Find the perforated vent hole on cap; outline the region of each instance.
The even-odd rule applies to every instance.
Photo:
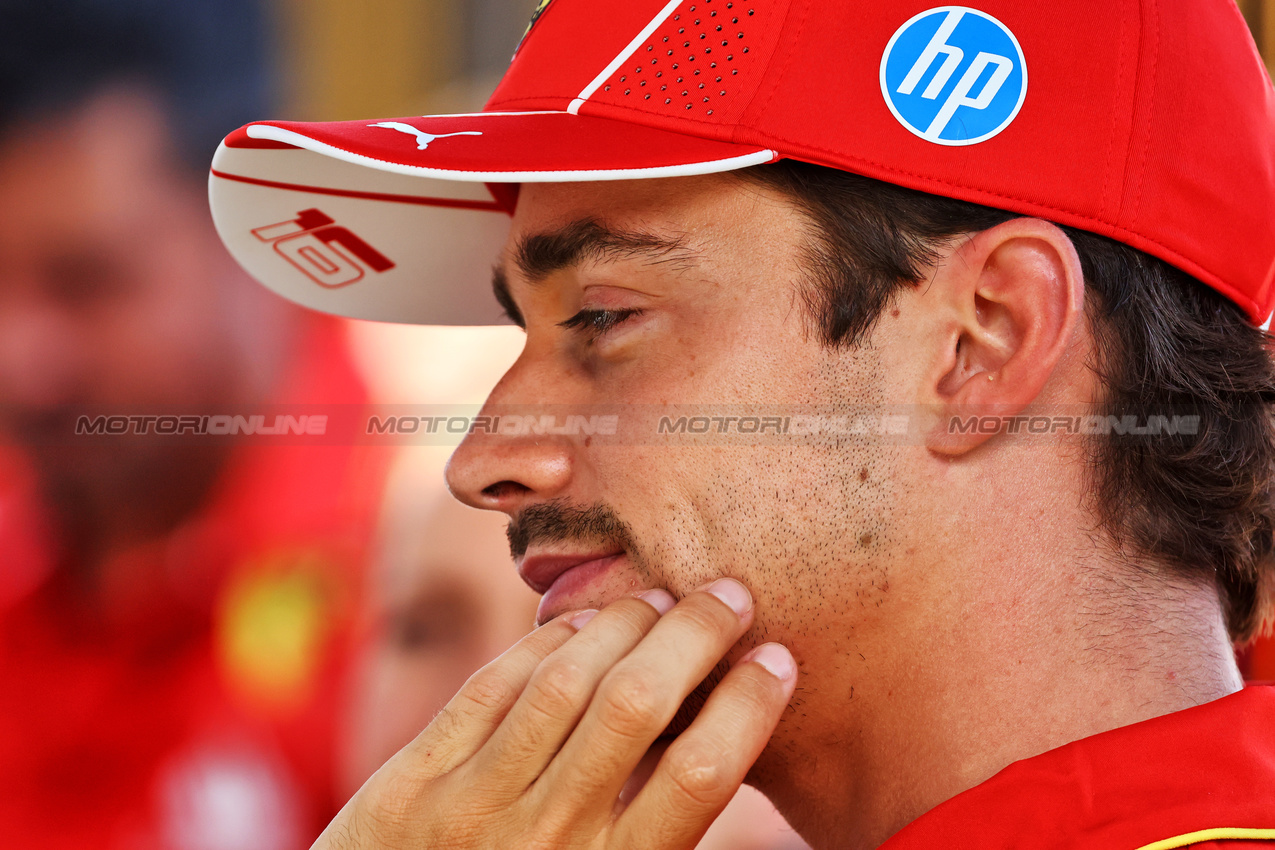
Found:
[[[712,116],[737,91],[740,69],[750,53],[749,24],[755,24],[758,3],[754,0],[695,0],[682,6],[655,31],[647,41],[602,89],[622,97],[640,97],[648,108],[663,107],[675,113]]]

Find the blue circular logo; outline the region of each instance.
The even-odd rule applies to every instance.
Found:
[[[922,12],[900,26],[885,48],[880,67],[880,82],[883,95],[891,112],[910,132],[932,143],[951,146],[970,145],[990,139],[1005,129],[1018,114],[1027,93],[1027,68],[1021,48],[1013,33],[997,19],[981,11],[961,6],[944,6]]]

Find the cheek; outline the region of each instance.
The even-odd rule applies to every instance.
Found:
[[[650,434],[604,456],[595,474],[607,489],[603,496],[631,524],[644,566],[657,582],[680,594],[722,575],[736,576],[751,588],[758,603],[756,626],[746,643],[777,639],[799,644],[816,629],[849,637],[881,615],[899,564],[901,507],[909,501],[899,474],[906,447],[894,446],[882,437],[854,435],[867,411],[883,410],[878,364],[862,352],[831,354],[800,369],[791,363],[780,379],[777,367],[740,370],[734,393],[751,380],[752,394],[773,400],[759,406],[770,412],[814,415],[828,420],[829,426],[804,436],[793,431],[783,435],[679,437],[661,446],[653,424],[645,423]],[[853,638],[833,640],[835,651],[851,652]],[[730,398],[711,406],[718,413]]]
[[[688,591],[721,574],[737,577],[748,585],[758,602],[756,633],[768,639],[795,638],[838,619],[847,629],[874,617],[888,594],[897,536],[895,526],[899,495],[893,456],[873,445],[844,445],[833,447],[736,447],[669,450],[664,464],[658,467],[651,456],[642,466],[646,471],[634,488],[635,502],[660,506],[635,532],[646,566],[676,593]]]

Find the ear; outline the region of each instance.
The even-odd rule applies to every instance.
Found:
[[[949,256],[940,263],[926,296],[938,325],[936,338],[941,346],[922,393],[939,414],[939,426],[932,431],[929,443],[932,450],[951,455],[963,454],[990,439],[1000,428],[971,428],[964,432],[946,427],[955,418],[1017,416],[1036,400],[1057,368],[1082,316],[1084,287],[1080,261],[1071,240],[1056,226],[1040,219],[1018,218],[981,232],[955,246]]]

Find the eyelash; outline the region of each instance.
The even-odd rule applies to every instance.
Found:
[[[559,323],[559,327],[579,331],[587,337],[587,341],[591,343],[606,335],[617,326],[643,312],[638,309],[605,310],[595,309],[583,309],[571,317]]]

